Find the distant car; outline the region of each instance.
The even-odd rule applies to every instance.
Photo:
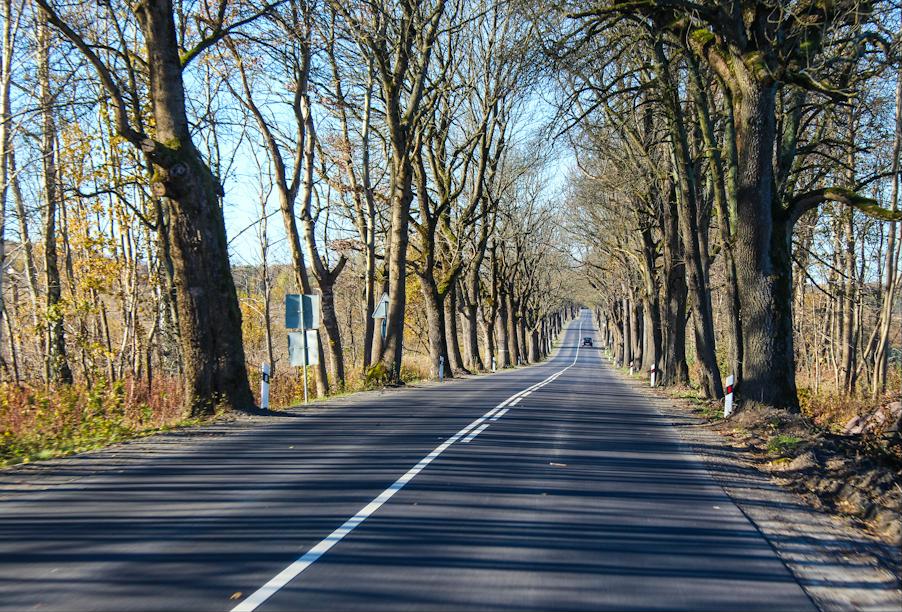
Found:
[[[582,346],[589,346],[589,347],[593,346],[593,342],[591,337],[584,337],[583,339]]]

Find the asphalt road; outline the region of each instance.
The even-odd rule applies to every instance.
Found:
[[[129,446],[80,458],[36,476],[38,485],[23,491],[20,471],[0,472],[0,609],[26,610],[342,610],[814,610],[814,606],[769,545],[680,442],[669,422],[603,365],[599,348],[577,348],[581,337],[595,335],[588,311],[566,330],[558,355],[545,364],[437,386],[389,392],[366,402],[314,412],[301,412],[218,436],[168,437],[130,457]]]

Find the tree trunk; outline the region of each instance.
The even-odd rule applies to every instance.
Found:
[[[663,222],[664,245],[663,251],[664,297],[663,349],[662,384],[686,385],[689,381],[686,357],[685,336],[687,300],[687,291],[684,260],[682,256],[678,225],[678,209],[672,193],[663,205]]]
[[[468,367],[476,372],[485,370],[485,366],[480,353],[478,335],[478,307],[477,303],[468,301],[464,308],[466,351],[469,362]]]
[[[451,358],[450,367],[455,373],[469,373],[464,365],[459,342],[457,308],[457,283],[453,279],[449,284],[444,297],[445,323],[445,331],[447,338],[449,357]]]
[[[737,216],[735,252],[743,331],[743,378],[736,390],[742,398],[794,411],[798,410],[793,343],[791,304],[791,288],[790,227],[775,214],[773,163],[775,139],[775,84],[759,84],[750,73],[738,73],[734,87],[738,94],[732,96],[737,148]]]
[[[537,363],[541,358],[541,337],[538,329],[533,329],[530,333],[529,356],[530,363]]]
[[[439,363],[443,361],[446,366],[446,376],[453,377],[454,373],[449,359],[446,332],[446,311],[444,307],[443,300],[435,284],[432,271],[427,269],[420,276],[420,286],[424,301],[427,317],[430,362],[435,377],[438,378],[438,371]]]
[[[524,317],[522,316],[517,319],[518,344],[521,359],[521,363],[531,363],[528,354],[527,340],[526,325]]]
[[[703,83],[697,61],[690,55],[688,56],[691,81],[690,90],[693,96],[699,117],[699,126],[704,144],[710,156],[709,166],[712,176],[714,201],[720,234],[727,290],[727,314],[730,324],[731,367],[736,381],[742,379],[742,332],[739,301],[739,296],[733,250],[733,240],[734,226],[732,218],[736,208],[735,179],[733,175],[735,168],[731,163],[729,167],[731,172],[727,173],[716,139],[714,125],[711,118],[712,98],[710,92]],[[728,117],[725,132],[731,159],[735,143],[732,123]]]
[[[480,281],[479,272],[485,251],[485,240],[478,247],[477,255],[463,279],[461,293],[464,303],[464,317],[466,321],[466,327],[465,334],[467,353],[470,360],[469,367],[476,371],[485,370],[485,365],[480,354],[478,336],[478,331],[480,290]],[[491,360],[492,354],[488,353],[486,358]]]
[[[708,398],[720,398],[723,394],[715,350],[715,337],[710,292],[706,282],[705,265],[700,238],[698,218],[699,187],[697,183],[685,124],[678,94],[671,79],[670,68],[661,43],[654,46],[656,64],[664,89],[671,143],[674,177],[677,187],[676,193],[679,210],[678,222],[682,237],[688,284],[694,303],[694,317],[696,340],[696,347],[701,373],[700,387]]]
[[[170,211],[169,238],[171,244],[185,380],[185,398],[192,415],[212,414],[218,402],[235,409],[247,409],[253,406],[253,399],[248,382],[242,338],[241,313],[228,259],[228,248],[222,210],[218,198],[222,189],[190,139],[180,61],[171,0],[151,0],[138,6],[135,10],[143,31],[147,50],[150,87],[157,140],[154,185],[156,195],[168,198]]]
[[[328,348],[330,367],[330,380],[337,390],[343,390],[345,386],[344,354],[338,319],[335,308],[334,291],[334,279],[330,276],[329,281],[319,281],[322,303],[323,326],[326,332],[326,341]]]
[[[640,302],[635,299],[635,292],[631,290],[630,297],[630,307],[629,317],[630,321],[631,355],[634,365],[637,370],[641,369],[642,357],[642,345],[641,341],[642,335],[641,324],[642,318]]]
[[[644,319],[643,323],[644,335],[644,346],[642,367],[644,371],[649,371],[653,368],[658,369],[660,359],[662,340],[659,305],[656,294],[651,298],[644,299],[642,308]]]
[[[505,295],[498,291],[499,305],[497,324],[498,328],[498,337],[499,367],[506,368],[513,366],[510,348],[508,302]]]
[[[54,97],[51,91],[49,59],[50,47],[50,33],[45,14],[38,11],[38,74],[41,102],[41,117],[42,121],[41,142],[42,174],[45,203],[43,215],[44,271],[46,289],[45,310],[46,315],[45,376],[48,383],[72,384],[73,376],[67,359],[63,312],[61,301],[62,290],[58,264],[56,225],[59,196],[55,144],[56,129],[53,105]]]
[[[622,342],[623,346],[622,355],[622,363],[623,367],[629,367],[632,363],[633,359],[632,352],[631,311],[630,300],[626,291],[626,286],[623,287],[624,295],[622,302]]]
[[[13,55],[13,27],[12,0],[2,0],[2,18],[3,22],[2,45],[0,52],[0,346],[2,346],[3,320],[7,315],[4,292],[4,279],[6,248],[6,225],[9,184],[10,120],[10,108],[11,67]],[[14,379],[18,381],[18,367],[14,340],[10,338],[10,356],[13,363]]]
[[[897,284],[899,249],[897,245],[897,222],[892,222],[889,226],[889,233],[884,263],[884,291],[878,326],[879,333],[875,355],[875,370],[872,386],[872,397],[876,397],[886,389],[889,351],[890,347],[889,340],[892,321],[892,313]],[[900,153],[902,153],[902,66],[897,73],[895,100],[895,133],[891,165],[893,177],[893,184],[891,190],[891,211],[896,212],[899,208],[900,172]]]
[[[508,347],[511,361],[513,365],[520,365],[521,361],[521,357],[519,345],[519,337],[517,325],[518,314],[512,296],[507,293],[508,327],[507,331]]]
[[[392,176],[393,190],[391,211],[390,244],[388,271],[388,291],[389,297],[386,338],[382,344],[382,360],[392,381],[399,382],[403,346],[404,320],[406,305],[407,252],[409,240],[409,216],[412,199],[412,169],[409,156],[406,150],[406,140],[402,143],[393,144],[394,151],[392,162],[393,171]]]
[[[844,266],[841,298],[844,304],[843,334],[841,340],[841,355],[842,391],[848,395],[854,391],[856,379],[855,373],[857,364],[858,322],[856,315],[856,308],[858,288],[856,269],[856,246],[854,220],[854,209],[846,206],[842,212],[842,223],[844,243],[843,261]],[[854,101],[848,106],[847,117],[849,124],[849,143],[847,155],[847,173],[846,182],[849,189],[854,190],[856,177],[856,150],[858,146],[856,124],[857,105]]]

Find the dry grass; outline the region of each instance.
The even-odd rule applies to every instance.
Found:
[[[82,385],[61,386],[48,389],[27,384],[1,383],[0,391],[0,465],[19,463],[93,449],[143,434],[193,422],[184,418],[182,388],[176,379],[159,379],[149,386],[143,381],[128,380],[111,383],[102,380],[89,388]]]
[[[898,399],[898,394],[893,395],[889,394],[875,399],[868,397],[841,395],[837,393],[823,391],[815,394],[809,389],[799,388],[799,398],[802,412],[818,426],[834,432],[841,432],[847,423],[854,417],[869,414],[878,408]]]
[[[303,372],[301,368],[287,367],[278,370],[270,378],[270,408],[276,410],[285,409],[302,404],[304,397]],[[328,397],[332,397],[381,387],[377,376],[368,378],[359,366],[346,369],[346,383],[342,389],[332,389]],[[431,378],[431,370],[428,359],[424,356],[405,356],[402,363],[401,378],[403,382],[410,383]],[[261,374],[257,368],[249,371],[250,383],[256,400],[259,405]],[[308,372],[308,396],[309,400],[322,399],[317,396],[315,376],[312,367]]]

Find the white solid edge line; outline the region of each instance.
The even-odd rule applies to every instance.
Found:
[[[578,343],[573,363],[539,383],[515,394],[444,441],[375,498],[339,527],[232,609],[231,612],[252,612],[305,570],[368,518],[449,447],[480,425],[495,412],[515,398],[522,399],[521,394],[549,383],[568,370],[577,362],[580,347]],[[490,424],[485,423],[478,432],[474,432],[470,441]],[[581,333],[583,320],[581,316],[579,325],[578,338]]]

